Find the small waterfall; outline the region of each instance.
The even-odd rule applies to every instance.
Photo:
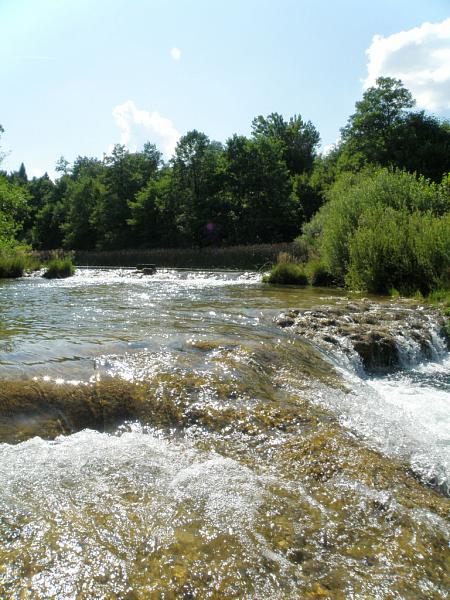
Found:
[[[315,310],[292,311],[277,318],[279,324],[308,339],[321,350],[348,384],[349,391],[318,394],[319,402],[339,414],[342,424],[364,438],[368,444],[387,455],[406,462],[423,481],[448,495],[450,491],[450,359],[442,318],[437,311],[417,306],[413,307],[400,303],[379,303],[364,301],[321,307]]]

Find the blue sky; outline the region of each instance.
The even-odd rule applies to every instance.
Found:
[[[78,155],[101,157],[115,143],[124,142],[133,150],[147,140],[155,142],[169,156],[179,136],[196,127],[213,139],[224,141],[233,133],[249,134],[252,118],[276,111],[287,117],[297,113],[320,129],[323,147],[333,143],[362,94],[365,79],[369,83],[379,74],[403,76],[423,107],[441,116],[450,117],[450,0],[189,0],[0,0],[0,122],[6,130],[0,145],[10,153],[1,167],[12,170],[24,162],[29,175],[53,172],[56,161],[61,154],[71,161]]]

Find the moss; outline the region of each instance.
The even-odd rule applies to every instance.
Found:
[[[347,598],[349,588],[356,598],[379,597],[382,581],[391,597],[416,597],[421,582],[434,582],[429,598],[442,598],[449,559],[448,547],[441,527],[427,525],[427,519],[446,519],[449,500],[423,485],[402,464],[376,453],[340,426],[336,417],[301,397],[279,398],[273,392],[270,402],[261,396],[256,401],[253,384],[219,381],[200,374],[165,373],[139,385],[116,380],[78,387],[31,382],[2,382],[0,393],[0,428],[15,424],[20,435],[44,432],[51,437],[83,427],[106,429],[123,420],[138,420],[165,429],[171,440],[173,428],[191,427],[189,438],[199,449],[229,458],[252,470],[258,482],[257,505],[248,507],[249,520],[237,531],[231,526],[224,529],[208,519],[203,499],[198,503],[181,500],[167,512],[155,510],[155,495],[125,486],[120,512],[128,518],[116,518],[114,504],[93,502],[63,514],[72,528],[97,541],[99,530],[120,541],[129,587],[138,599],[158,594],[173,598],[204,597],[218,598],[273,597],[275,588],[285,598]],[[60,533],[57,521],[45,530],[47,544],[33,541],[31,566],[45,566],[47,548]],[[0,550],[1,564],[17,564],[26,569],[24,542],[15,550],[5,543]],[[94,565],[96,576],[92,590],[112,590],[113,582]],[[235,389],[239,396],[234,405],[225,403]],[[174,534],[164,540],[160,534],[166,528]],[[214,385],[209,399],[202,393]],[[267,582],[274,584],[265,595]],[[253,401],[242,401],[246,393]],[[149,547],[148,539],[157,540]]]

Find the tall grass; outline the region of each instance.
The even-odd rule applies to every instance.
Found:
[[[14,254],[12,255],[0,256],[0,278],[14,278],[21,277],[24,273],[26,266],[26,259],[24,255],[20,254]]]
[[[300,265],[293,263],[280,263],[273,266],[268,276],[264,277],[264,281],[271,284],[290,285],[298,285],[303,286],[308,285],[308,279],[303,269]]]
[[[49,279],[59,278],[58,279],[70,277],[74,274],[75,270],[71,257],[67,257],[61,258],[54,258],[48,262],[46,266],[46,270],[42,276]]]
[[[296,257],[297,251],[295,244],[262,244],[225,247],[185,248],[134,249],[111,251],[79,251],[75,253],[75,264],[81,266],[115,266],[119,267],[134,266],[141,263],[152,263],[159,267],[221,269],[241,269],[256,270],[275,262],[279,253],[284,252]]]
[[[32,271],[40,268],[40,264],[32,254],[22,249],[12,249],[0,251],[0,278],[17,278],[23,276],[26,271]]]

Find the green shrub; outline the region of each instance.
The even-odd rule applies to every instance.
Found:
[[[450,215],[440,217],[416,212],[412,214],[379,205],[366,211],[360,220],[359,225],[349,242],[349,265],[345,280],[349,287],[387,294],[393,288],[399,290],[401,294],[408,296],[419,292],[424,296],[437,287],[445,286],[446,273],[445,268],[450,262]]]
[[[410,295],[417,291],[424,295],[439,287],[450,287],[450,206],[449,187],[446,178],[440,186],[406,172],[370,167],[358,173],[344,173],[327,193],[327,201],[310,223],[303,228],[302,241],[311,247],[310,256],[316,255],[335,281],[362,290],[385,293],[394,288],[404,295]]]
[[[308,278],[303,268],[298,264],[290,262],[283,262],[285,263],[280,263],[273,266],[269,275],[264,278],[263,281],[273,284],[290,285],[299,285],[304,286],[308,284]]]
[[[443,305],[445,309],[450,308],[450,289],[437,289],[432,291],[427,298],[427,301],[435,305]]]
[[[14,278],[21,277],[24,273],[26,266],[27,261],[25,256],[21,254],[17,253],[18,254],[6,255],[0,255],[0,278]]]
[[[307,275],[311,285],[316,286],[332,286],[336,284],[335,279],[323,262],[317,259],[308,262],[305,268]]]
[[[49,279],[56,278],[64,278],[72,276],[75,272],[75,268],[70,257],[64,258],[55,258],[51,260],[46,266],[46,271],[42,276]]]

